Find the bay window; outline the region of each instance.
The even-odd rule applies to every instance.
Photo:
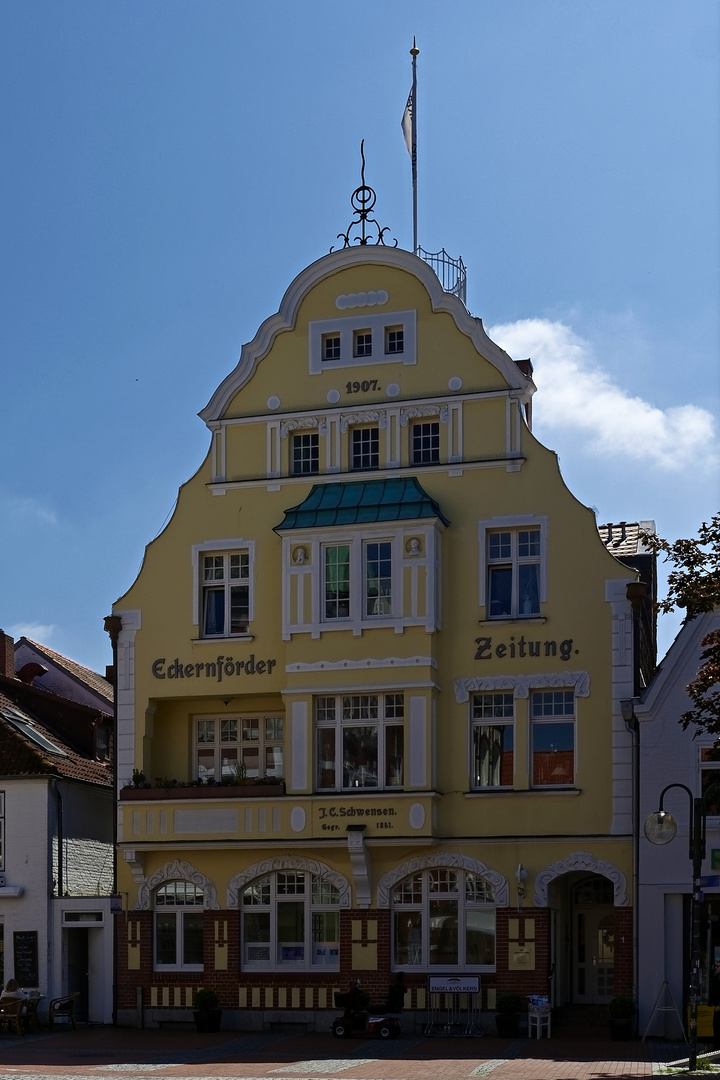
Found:
[[[350,617],[350,546],[345,543],[340,545],[327,545],[324,549],[324,617],[328,620]]]

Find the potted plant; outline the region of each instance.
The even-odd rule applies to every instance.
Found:
[[[195,993],[193,1002],[194,1006],[193,1014],[197,1031],[205,1033],[219,1031],[222,1015],[219,996],[214,990],[206,988],[200,988]]]
[[[525,1002],[521,995],[515,992],[507,991],[498,994],[496,1000],[496,1009],[495,1018],[497,1033],[501,1038],[513,1038],[519,1035],[519,1021],[520,1015],[524,1008]]]
[[[637,1007],[633,998],[622,995],[617,995],[610,1000],[608,1006],[611,1028],[611,1038],[616,1041],[625,1041],[632,1038],[635,1015],[637,1011]]]

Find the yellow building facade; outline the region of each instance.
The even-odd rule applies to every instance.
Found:
[[[118,1019],[135,1023],[139,1000],[149,1025],[188,1009],[198,986],[216,988],[229,1025],[258,1028],[290,1019],[327,1029],[335,992],[358,979],[377,1001],[402,971],[407,1010],[424,1019],[431,976],[477,976],[481,1010],[493,1010],[497,991],[550,994],[554,1002],[596,1003],[632,989],[632,746],[618,703],[633,694],[632,612],[625,590],[635,576],[605,550],[593,516],[564,486],[555,454],[536,441],[527,422],[534,387],[528,362],[514,363],[420,257],[398,249],[363,244],[331,253],[302,271],[200,415],[211,431],[211,449],[196,474],[181,489],[172,521],[148,547],[138,579],[117,603],[118,884],[125,908],[117,923]]]

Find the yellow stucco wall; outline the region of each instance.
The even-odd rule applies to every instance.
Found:
[[[612,736],[612,611],[605,598],[606,582],[633,576],[603,548],[593,514],[566,489],[555,457],[518,421],[516,400],[524,393],[518,376],[509,402],[507,375],[480,353],[466,330],[449,311],[436,311],[409,255],[405,265],[350,264],[310,285],[294,308],[294,325],[279,332],[247,381],[231,395],[218,422],[236,417],[248,420],[225,428],[223,481],[214,483],[212,453],[181,490],[173,517],[161,535],[148,546],[139,577],[115,606],[117,613],[140,611],[141,627],[133,636],[134,764],[149,777],[193,778],[193,719],[199,715],[232,715],[256,711],[287,713],[291,702],[307,703],[306,783],[283,797],[278,830],[272,833],[273,802],[226,800],[222,807],[237,811],[238,835],[219,838],[212,833],[175,834],[173,812],[191,805],[167,804],[161,830],[160,803],[120,805],[120,842],[143,846],[146,877],[169,859],[168,844],[175,838],[188,859],[216,882],[221,903],[232,874],[283,846],[297,845],[350,878],[345,832],[328,833],[316,828],[319,804],[341,803],[350,794],[312,795],[312,696],[317,693],[401,688],[425,700],[428,779],[423,791],[361,793],[366,805],[404,807],[385,831],[371,818],[368,835],[375,881],[418,852],[418,843],[472,854],[511,879],[519,861],[541,868],[592,841],[593,853],[631,873],[629,837],[611,836],[613,777]],[[430,634],[424,626],[391,627],[296,634],[284,641],[281,626],[283,560],[281,536],[275,532],[287,508],[300,504],[314,483],[373,480],[375,473],[323,473],[324,438],[321,434],[320,475],[288,478],[289,439],[281,439],[281,476],[268,476],[269,426],[289,415],[351,412],[433,401],[449,402],[461,412],[462,462],[407,468],[407,428],[401,429],[403,456],[397,475],[414,475],[451,524],[438,527],[441,549],[441,628]],[[590,694],[577,700],[576,781],[573,791],[529,790],[528,697],[517,699],[514,790],[469,793],[469,704],[455,701],[454,681],[481,676],[529,676],[579,670],[589,673]],[[337,312],[336,297],[382,288],[388,292],[387,310],[417,312],[417,363],[365,364],[357,378],[378,383],[376,392],[346,394],[342,388],[356,376],[351,367],[308,374],[308,322],[362,314],[355,310]],[[480,600],[482,566],[479,521],[540,518],[547,524],[546,595],[539,620],[489,621]],[[248,640],[203,640],[193,617],[192,545],[238,539],[254,542],[255,615]],[[264,661],[266,670],[215,679],[197,674],[199,666],[218,660]],[[400,831],[409,800],[425,807],[427,824],[410,837]],[[381,658],[422,659],[410,666],[341,669],[342,662]],[[287,825],[291,804],[305,807],[308,825],[299,831]],[[133,894],[130,870],[119,860],[120,888]],[[273,843],[266,847],[257,816],[262,808]],[[293,746],[286,734],[286,777],[293,773]],[[287,667],[324,662],[328,670],[288,671]],[[181,678],[166,674],[177,659],[189,673]],[[393,399],[384,392],[391,379],[400,389]],[[331,406],[326,395],[339,388],[341,400]],[[555,642],[556,656],[545,656],[545,642]],[[528,655],[529,642],[539,642],[537,659]],[[462,390],[450,392],[449,378],[461,380]],[[281,399],[279,410],[267,406],[273,395]],[[509,442],[520,454],[508,459]],[[479,638],[485,659],[477,658]]]

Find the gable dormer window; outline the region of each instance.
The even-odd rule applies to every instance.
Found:
[[[368,357],[372,356],[372,331],[368,329],[354,331],[353,352],[354,357]]]
[[[311,321],[308,325],[309,359],[309,370],[311,375],[320,374],[332,368],[344,368],[366,365],[397,363],[407,365],[416,363],[416,310],[369,314],[368,312],[338,318]]]
[[[385,331],[385,353],[388,355],[395,355],[404,353],[404,329],[401,325],[400,326],[387,327]]]
[[[339,333],[330,333],[322,335],[322,356],[323,362],[339,361],[341,354],[341,341]]]

